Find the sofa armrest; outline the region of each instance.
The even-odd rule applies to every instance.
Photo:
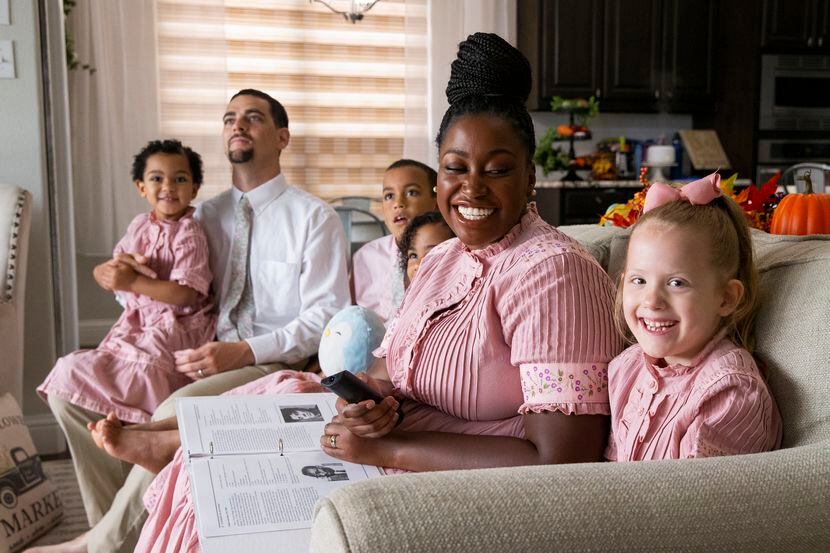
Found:
[[[830,442],[825,442],[769,453],[698,460],[584,464],[416,474],[379,478],[337,490],[318,503],[311,539],[312,553],[436,552],[595,551],[794,551],[824,551],[830,541]]]

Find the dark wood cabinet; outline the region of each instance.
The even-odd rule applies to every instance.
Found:
[[[540,96],[549,100],[554,95],[567,95],[571,97],[588,97],[600,90],[601,82],[602,49],[601,0],[587,0],[583,2],[574,2],[566,0],[550,0],[543,3],[540,22],[540,51],[541,65],[549,69],[537,75],[540,82]]]
[[[816,47],[825,50],[830,50],[830,0],[816,0]]]
[[[668,111],[688,113],[710,112],[714,110],[714,88],[715,72],[714,68],[715,28],[717,9],[715,0],[669,0],[664,3],[663,20],[664,38],[662,52],[662,90],[665,95]]]
[[[660,66],[660,0],[606,0],[604,12],[603,84],[600,96],[602,111],[623,111],[644,112],[657,111],[661,97]]]
[[[533,109],[547,110],[551,96],[576,97],[598,96],[603,112],[653,112],[664,111],[690,113],[711,111],[713,107],[713,73],[712,64],[716,2],[710,0],[518,0],[519,44],[533,66],[536,85],[529,106]]]
[[[625,203],[633,197],[639,188],[623,187],[589,186],[582,186],[575,188],[551,188],[537,187],[536,203],[538,211],[543,220],[554,226],[580,224],[597,224],[610,205],[617,203]]]
[[[830,29],[830,0],[764,0],[763,7],[763,25],[762,46],[766,51],[785,52],[789,51],[806,52],[818,50],[830,50],[830,38],[827,33]]]

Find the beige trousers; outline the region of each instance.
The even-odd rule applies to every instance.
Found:
[[[67,439],[78,479],[83,502],[91,528],[88,537],[88,553],[129,553],[133,551],[147,516],[143,503],[143,497],[155,475],[142,468],[113,458],[94,444],[86,424],[100,419],[103,415],[73,405],[53,396],[48,396],[49,404]],[[300,370],[306,365],[306,361],[290,366],[280,363],[250,366],[218,374],[192,383],[173,393],[156,410],[152,420],[161,420],[175,416],[175,401],[176,397],[209,396],[218,395],[278,370],[289,369]]]

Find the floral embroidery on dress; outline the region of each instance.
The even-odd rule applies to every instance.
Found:
[[[739,451],[729,451],[710,443],[698,435],[698,439],[693,450],[690,455],[690,457],[701,458],[716,457],[732,455],[739,453]]]
[[[548,242],[541,242],[525,249],[521,254],[526,263],[535,263],[544,258],[571,252],[577,252],[576,248],[571,244],[557,241],[552,243]]]
[[[539,402],[543,400],[547,402],[565,402],[597,400],[607,401],[608,376],[606,364],[528,364],[521,367],[522,373],[521,377],[524,396],[526,401]]]

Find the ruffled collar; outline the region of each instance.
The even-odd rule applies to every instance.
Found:
[[[526,211],[522,216],[519,222],[513,227],[499,240],[490,244],[483,248],[472,250],[465,245],[463,249],[477,258],[482,259],[491,258],[509,248],[520,234],[537,221],[539,217],[535,202],[529,202]]]
[[[728,329],[724,328],[715,334],[712,338],[691,361],[688,365],[679,363],[671,364],[664,366],[660,366],[665,360],[652,357],[643,352],[643,356],[647,366],[655,375],[660,376],[682,375],[694,368],[700,366],[716,347],[726,336]]]

